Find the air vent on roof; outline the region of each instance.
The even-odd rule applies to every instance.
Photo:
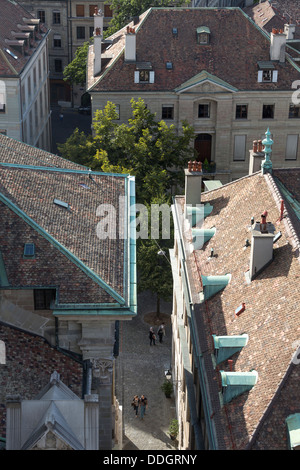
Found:
[[[35,256],[35,245],[32,243],[27,243],[24,245],[24,249],[23,256],[25,258],[34,258]]]
[[[70,209],[70,208],[69,204],[65,202],[55,198],[53,202],[55,202],[53,203],[61,207],[68,209]]]

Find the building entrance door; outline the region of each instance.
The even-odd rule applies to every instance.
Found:
[[[194,142],[194,147],[198,155],[197,160],[202,162],[203,164],[205,160],[207,160],[209,164],[211,161],[211,154],[212,140],[212,136],[209,134],[198,134]]]

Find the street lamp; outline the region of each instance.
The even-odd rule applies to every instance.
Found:
[[[182,391],[182,386],[183,380],[172,380],[173,385],[174,384],[178,384],[178,387],[179,391]],[[165,371],[165,377],[169,382],[172,378],[172,373],[170,369],[169,369]]]

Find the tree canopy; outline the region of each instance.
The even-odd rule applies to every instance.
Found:
[[[180,6],[188,2],[185,0],[171,1],[173,0],[111,0],[110,5],[113,12],[113,16],[108,28],[103,35],[105,39],[123,27],[131,21],[132,21],[133,17],[138,16],[151,7],[157,7]],[[86,69],[88,49],[93,39],[92,37],[89,41],[85,42],[83,45],[78,47],[75,54],[75,58],[65,68],[63,72],[64,80],[70,82],[71,84],[75,84],[83,86],[86,82]]]
[[[108,102],[103,110],[96,110],[93,120],[93,135],[88,136],[76,129],[64,144],[58,144],[58,148],[62,156],[80,164],[85,165],[94,170],[112,173],[128,173],[135,176],[136,184],[136,202],[147,208],[147,217],[137,216],[137,229],[138,291],[148,289],[157,296],[157,312],[159,313],[160,299],[169,300],[172,292],[172,275],[168,258],[168,251],[173,245],[172,217],[170,212],[171,194],[177,192],[179,186],[183,187],[184,179],[183,170],[189,160],[194,158],[194,149],[190,144],[194,137],[194,130],[184,121],[178,133],[174,124],[168,126],[164,120],[157,121],[155,116],[145,105],[141,98],[137,100],[131,99],[132,115],[127,124],[118,122],[118,116],[115,104]],[[157,209],[162,206],[165,211],[164,216],[161,211],[152,212],[153,207]],[[160,227],[155,231],[150,230],[154,227]]]
[[[76,129],[64,144],[59,144],[58,148],[62,156],[75,162],[88,166],[92,169],[97,171],[129,173],[135,176],[136,182],[137,201],[141,203],[149,203],[153,198],[176,190],[178,186],[183,184],[183,169],[189,160],[194,157],[194,150],[190,144],[194,136],[194,129],[186,122],[182,122],[182,127],[178,133],[174,124],[168,126],[164,120],[157,121],[154,114],[146,107],[142,99],[131,100],[132,116],[127,123],[118,124],[116,106],[109,101],[103,110],[97,110],[94,115],[93,122],[94,136],[87,136]]]

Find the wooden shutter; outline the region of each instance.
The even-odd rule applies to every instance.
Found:
[[[149,83],[154,83],[155,74],[154,71],[150,71],[149,74]]]
[[[134,74],[134,83],[139,83],[139,71],[135,71]]]
[[[258,72],[258,82],[262,82],[263,80],[263,71],[261,70],[259,71]]]
[[[246,135],[236,135],[234,138],[234,160],[240,161],[244,161],[245,159],[246,139]]]
[[[277,70],[273,70],[272,77],[272,82],[277,82],[278,78],[278,72]]]
[[[286,160],[295,160],[297,159],[298,141],[298,135],[287,135],[286,148]]]

